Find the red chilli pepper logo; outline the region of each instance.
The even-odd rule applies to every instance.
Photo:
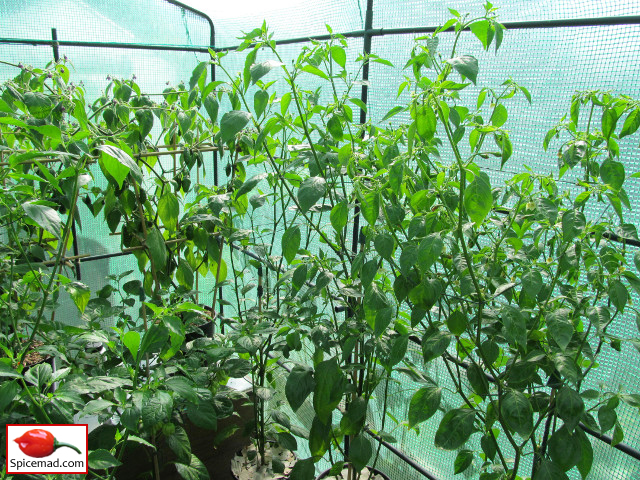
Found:
[[[33,429],[26,432],[20,437],[14,440],[18,444],[21,451],[26,455],[30,457],[39,458],[46,457],[50,455],[57,449],[61,447],[68,447],[74,449],[77,453],[81,453],[79,449],[72,445],[58,442],[50,432],[42,429]]]

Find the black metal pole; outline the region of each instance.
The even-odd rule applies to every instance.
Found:
[[[75,256],[79,256],[79,251],[77,238],[76,225],[75,217],[76,209],[73,204],[69,212],[73,215],[71,220],[72,244],[73,251]],[[57,35],[57,31],[56,27],[51,29],[52,41],[52,46],[54,59],[56,63],[60,60],[59,52],[59,45]],[[81,282],[81,274],[80,263],[77,258],[74,262],[75,267],[76,279]]]
[[[400,450],[384,440],[378,435],[374,433],[367,428],[365,428],[365,432],[384,446],[390,451],[414,469],[425,477],[430,480],[438,480],[440,479],[420,465],[414,460],[408,456],[401,450]]]

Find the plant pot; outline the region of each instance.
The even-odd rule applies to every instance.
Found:
[[[385,474],[377,469],[373,469],[370,467],[365,467],[362,471],[362,475],[360,476],[360,480],[390,480],[390,478]],[[342,480],[347,478],[347,470],[348,466],[345,464],[342,471],[341,475],[337,476],[329,476],[331,469],[328,469],[324,471],[316,477],[316,480]],[[365,476],[368,474],[370,476]]]
[[[205,429],[193,423],[187,418],[182,426],[190,440],[191,452],[204,464],[212,479],[221,480],[232,480],[233,477],[229,471],[229,463],[239,449],[248,442],[248,438],[242,432],[247,418],[253,418],[253,408],[244,404],[245,400],[235,400],[234,405],[235,414],[218,420],[218,428],[214,430]],[[119,468],[116,476],[116,480],[138,480],[153,469],[151,450],[135,442],[129,442],[122,461],[124,466]],[[159,446],[158,453],[161,459],[161,480],[183,480],[177,472],[171,462],[175,460],[175,455],[164,441]],[[217,437],[225,431],[229,432],[222,441],[217,441]]]
[[[274,455],[281,460],[284,465],[284,473],[273,473],[266,466],[261,468],[256,465],[257,454],[255,446],[252,444],[236,452],[236,456],[231,461],[231,475],[236,480],[251,480],[255,478],[270,480],[286,479],[297,460],[295,453],[275,445],[271,447],[265,455],[269,460],[268,464],[272,464],[270,460]],[[255,459],[251,460],[248,459],[252,451]]]

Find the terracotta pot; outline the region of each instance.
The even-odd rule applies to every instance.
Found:
[[[385,474],[377,469],[372,469],[371,467],[367,467],[371,472],[372,470],[374,475],[379,475],[385,480],[390,480],[390,477],[389,477]],[[331,469],[327,469],[320,474],[316,477],[316,480],[322,480],[328,477],[329,473]],[[346,468],[347,464],[345,464]]]

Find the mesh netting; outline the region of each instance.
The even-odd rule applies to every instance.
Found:
[[[492,185],[499,185],[504,178],[528,166],[542,173],[557,168],[557,145],[544,152],[541,145],[545,134],[568,110],[570,99],[575,90],[600,89],[640,98],[640,85],[637,80],[640,45],[640,25],[620,25],[507,30],[500,52],[483,52],[470,34],[463,35],[458,51],[476,56],[480,64],[479,84],[496,87],[510,77],[529,89],[533,98],[532,106],[522,97],[512,98],[508,104],[510,117],[506,124],[516,150],[502,172],[498,161],[487,160],[483,167],[493,172]],[[0,0],[0,30],[2,38],[50,40],[53,27],[60,41],[114,42],[153,45],[210,45],[210,27],[206,19],[162,0],[115,2],[104,0]],[[58,53],[71,59],[73,81],[83,81],[87,98],[95,99],[106,84],[106,75],[129,78],[135,74],[142,91],[160,94],[165,87],[187,81],[196,63],[207,59],[209,54],[179,51],[61,46]],[[264,17],[277,40],[326,34],[326,23],[337,33],[364,29],[366,0],[304,0],[299,6],[260,14],[245,11],[241,17],[215,21],[216,47],[235,46],[241,34],[261,25]],[[501,7],[501,22],[640,15],[640,1],[496,0],[494,4]],[[378,64],[371,65],[368,110],[368,119],[377,123],[392,107],[406,103],[406,93],[397,98],[396,90],[415,36],[407,34],[374,37],[371,51],[393,62],[393,68]],[[449,7],[464,12],[480,13],[480,2],[468,0],[374,0],[373,27],[384,29],[438,25],[450,19]],[[433,437],[442,416],[436,415],[420,426],[420,435],[386,418],[387,428],[398,440],[396,446],[440,479],[454,478],[453,463],[456,453],[433,448]],[[631,353],[626,343],[620,353],[607,346],[591,387],[604,383],[614,391],[618,383],[637,388],[640,366],[625,361]],[[591,478],[625,479],[640,478],[640,465],[630,457],[594,439],[594,465]],[[105,223],[84,212],[79,237],[79,253],[100,254],[120,252],[120,237],[111,235]],[[134,256],[122,256],[82,264],[82,280],[95,292],[105,284],[107,275],[137,269]],[[53,59],[52,47],[0,43],[0,60],[42,66]],[[417,386],[404,377],[396,377],[389,387],[388,408],[395,419],[406,420],[408,403]],[[419,479],[421,475],[384,448],[377,466],[396,480]],[[619,416],[627,444],[640,448],[640,422],[636,409],[621,408]],[[620,156],[628,175],[640,170],[638,146],[626,140],[620,142]],[[625,213],[627,222],[640,225],[640,183],[634,179],[626,187],[634,208]],[[609,333],[624,338],[637,336],[635,320],[628,316],[618,319]],[[225,58],[225,65],[231,73],[242,70],[245,54],[231,54]],[[313,411],[307,402],[293,417],[309,429]],[[442,364],[433,361],[428,374],[445,385],[448,378]],[[348,60],[352,61],[364,50],[361,38],[349,41]],[[302,45],[278,47],[286,64],[296,57]],[[370,424],[380,426],[381,390],[371,412]],[[75,321],[75,307],[64,300],[59,318]],[[256,228],[267,227],[280,212],[265,212]],[[201,281],[202,302],[211,302],[211,284]],[[451,34],[441,34],[441,50],[451,49]],[[471,87],[462,92],[462,100],[477,97],[478,90]],[[238,253],[236,269],[250,269],[250,264]],[[420,365],[421,355],[418,345],[408,353]],[[0,65],[2,79],[15,72],[8,66]],[[477,478],[478,464],[465,473],[466,478]],[[212,185],[212,167],[200,181]],[[220,183],[225,183],[224,156],[220,166]],[[305,79],[304,88],[314,90],[313,78]],[[275,91],[285,92],[284,80],[279,80]],[[212,166],[213,155],[205,153],[205,165]],[[322,247],[316,238],[312,240],[309,250]],[[611,212],[586,211],[593,218]],[[400,115],[393,118],[394,124],[410,120]],[[564,179],[567,185],[576,183],[569,173]],[[233,295],[233,285],[225,288],[225,297]],[[473,437],[467,448],[478,449]],[[259,172],[248,168],[247,177]],[[218,79],[225,80],[221,72],[215,72]],[[229,253],[225,252],[225,259],[230,266]]]

